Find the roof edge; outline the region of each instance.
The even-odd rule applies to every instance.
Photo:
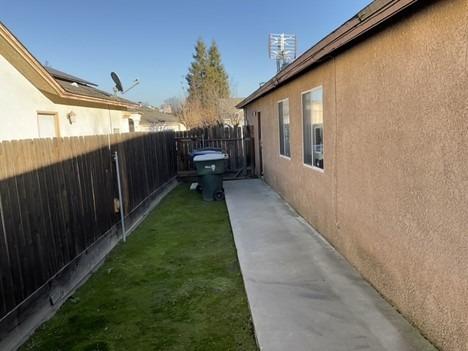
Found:
[[[136,102],[131,104],[107,99],[102,99],[79,94],[71,93],[62,88],[56,80],[32,54],[10,30],[0,21],[0,34],[6,41],[31,67],[44,81],[50,88],[49,93],[53,93],[61,98],[101,104],[109,106],[114,106],[132,108],[139,105]]]
[[[301,74],[307,69],[316,64],[322,59],[355,40],[376,27],[387,21],[408,7],[420,1],[421,0],[375,0],[360,11],[350,19],[336,29],[302,54],[290,64],[275,75],[263,85],[235,106],[240,109],[272,91],[287,81]]]

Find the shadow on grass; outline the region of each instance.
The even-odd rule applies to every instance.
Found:
[[[69,299],[55,316],[41,327],[20,350],[68,351],[155,350],[257,350],[245,293],[235,250],[225,202],[203,202],[197,193],[189,191],[186,186],[179,186],[166,197],[129,239],[126,244],[119,244],[103,265],[76,294]]]

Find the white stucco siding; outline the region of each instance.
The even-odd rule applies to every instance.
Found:
[[[125,111],[111,110],[100,108],[56,104],[45,96],[0,54],[0,140],[7,140],[33,138],[39,137],[37,115],[39,111],[57,113],[59,124],[60,136],[72,136],[83,135],[106,134],[117,129],[120,132],[129,132],[128,116],[134,120],[136,130],[138,130],[139,116]],[[74,114],[74,120],[71,124],[67,117],[72,110]]]

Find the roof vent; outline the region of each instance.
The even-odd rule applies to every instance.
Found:
[[[78,83],[76,82],[72,82],[71,85],[75,87],[79,87]]]

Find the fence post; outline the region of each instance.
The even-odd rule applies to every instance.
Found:
[[[126,242],[125,217],[124,210],[124,205],[122,195],[121,184],[120,175],[120,171],[118,153],[119,152],[115,151],[114,156],[116,171],[118,187],[119,199],[119,206],[121,221],[123,242]]]

